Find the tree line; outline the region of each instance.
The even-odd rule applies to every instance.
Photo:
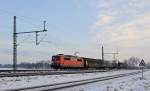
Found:
[[[50,61],[38,61],[40,62],[32,63],[26,62],[22,62],[18,64],[17,63],[17,68],[21,68],[30,69],[50,69],[51,68],[51,64]],[[11,68],[14,66],[11,64],[0,64],[0,68]]]

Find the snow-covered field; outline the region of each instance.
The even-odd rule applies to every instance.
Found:
[[[120,70],[118,71],[103,72],[95,73],[88,73],[76,74],[72,74],[56,75],[42,76],[38,76],[22,77],[10,77],[0,78],[0,90],[5,90],[19,88],[35,86],[42,85],[57,83],[64,82],[79,80],[87,79],[91,78],[102,77],[110,75],[112,75],[124,73],[134,72],[138,70]],[[118,88],[122,89],[119,86],[117,87],[116,88],[117,84],[120,84],[120,86],[129,85],[124,81],[118,80],[114,80],[113,85],[112,82],[105,83],[108,85],[107,87],[104,83],[102,87],[104,89],[105,89],[105,86],[106,86],[107,89],[111,89]],[[95,84],[93,88],[93,86],[89,86],[92,87],[88,89],[87,87],[83,87],[82,89],[86,91],[94,91],[98,88],[95,88],[96,85]],[[137,77],[133,79],[131,77],[131,82],[135,80],[136,82],[139,78],[139,76],[137,76]],[[100,90],[99,87],[97,91],[105,91],[105,90]],[[103,84],[96,84],[98,85],[102,85]],[[74,91],[78,90],[77,91],[81,89],[77,89]],[[109,91],[114,91],[113,90],[108,90]],[[122,90],[121,91],[125,91],[127,90]],[[119,91],[120,91],[121,90],[118,90],[117,91]],[[145,82],[144,79],[143,81]],[[131,84],[133,83],[128,83]],[[71,90],[73,89],[68,89]],[[138,90],[141,91],[143,90]],[[128,80],[127,78],[126,80]],[[64,91],[66,91],[65,89]],[[120,81],[122,82],[119,82]],[[150,84],[149,85],[150,87]]]
[[[60,91],[150,91],[150,70],[145,72],[144,73],[144,78],[145,79],[141,80],[141,74],[130,76],[118,78],[110,80],[100,82],[94,83],[89,84],[76,87],[70,88],[63,90]]]

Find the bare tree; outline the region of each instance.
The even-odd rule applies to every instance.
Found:
[[[138,66],[138,65],[140,61],[141,60],[137,57],[131,56],[133,57],[128,58],[130,59],[126,59],[123,61],[129,65],[127,66],[134,67]]]

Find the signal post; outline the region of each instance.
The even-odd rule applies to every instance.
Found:
[[[144,75],[143,74],[144,70],[144,66],[146,66],[146,65],[143,59],[142,59],[139,65],[141,68],[142,66],[142,75],[141,79],[144,79]]]

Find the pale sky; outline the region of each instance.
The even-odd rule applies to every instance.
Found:
[[[44,40],[49,42],[43,42],[38,46],[35,45],[35,34],[31,34],[21,35],[18,36],[18,63],[23,62],[34,62],[42,60],[51,60],[51,56],[57,54],[61,53],[66,54],[74,54],[75,50],[79,52],[79,56],[84,56],[94,58],[101,58],[101,49],[102,43],[104,46],[104,52],[114,52],[119,51],[118,60],[122,61],[132,56],[138,57],[148,62],[150,58],[149,56],[150,48],[150,0],[0,0],[0,59],[0,63],[3,64],[8,63],[12,63],[12,36],[13,30],[12,26],[13,22],[13,16],[16,15],[17,17],[17,32],[28,31],[42,30],[42,21],[46,20],[47,22],[46,27],[48,32],[40,34],[39,38],[42,39],[44,38]],[[105,55],[105,59],[113,60],[113,55]]]

